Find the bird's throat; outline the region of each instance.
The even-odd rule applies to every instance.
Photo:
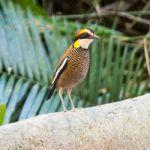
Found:
[[[88,49],[89,45],[92,43],[93,39],[79,39],[74,42],[74,47],[77,48],[81,47],[85,49]]]

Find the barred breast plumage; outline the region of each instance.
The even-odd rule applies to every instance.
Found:
[[[60,64],[64,57],[68,57],[68,62],[66,68],[61,75],[56,85],[57,85],[58,89],[59,88],[63,87],[63,89],[71,88],[77,85],[83,80],[84,80],[87,74],[89,67],[89,51],[90,50],[81,48],[81,47],[76,49],[71,46],[65,53],[64,55],[60,60]]]

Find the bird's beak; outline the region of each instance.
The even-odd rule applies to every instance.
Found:
[[[98,36],[95,34],[92,36],[96,39],[100,39],[99,36]]]

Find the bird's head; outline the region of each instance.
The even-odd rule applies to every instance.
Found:
[[[79,48],[79,47],[83,48],[88,49],[89,45],[91,44],[94,39],[99,39],[99,38],[95,33],[94,31],[88,28],[84,29],[82,29],[78,32],[76,33],[76,37],[75,37],[73,45],[75,48]]]

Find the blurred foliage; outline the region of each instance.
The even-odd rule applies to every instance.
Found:
[[[7,108],[4,123],[14,122],[15,121],[28,118],[40,114],[58,111],[62,111],[62,106],[58,95],[56,91],[50,101],[45,101],[45,96],[52,76],[55,70],[59,58],[64,51],[72,41],[74,37],[74,32],[87,26],[93,29],[101,37],[101,41],[94,41],[90,48],[91,56],[91,67],[87,78],[80,86],[75,89],[73,94],[75,106],[78,107],[85,107],[119,100],[144,94],[148,92],[149,88],[150,79],[146,73],[144,56],[142,46],[141,44],[134,45],[121,41],[125,38],[123,34],[117,31],[113,28],[109,28],[94,24],[82,24],[78,22],[72,22],[65,19],[54,17],[52,17],[48,20],[43,17],[38,17],[29,9],[23,11],[21,6],[14,4],[10,1],[1,1],[0,4],[0,55],[0,103],[7,103]],[[65,104],[69,110],[70,107],[69,98],[65,96]]]
[[[37,3],[35,0],[13,0],[11,1],[15,4],[18,4],[22,9],[26,11],[26,10],[30,9],[36,16],[46,16],[46,13],[43,8],[42,10],[41,8]]]

